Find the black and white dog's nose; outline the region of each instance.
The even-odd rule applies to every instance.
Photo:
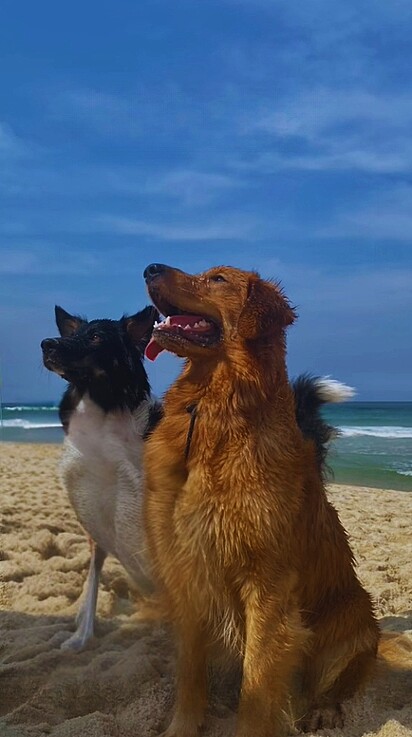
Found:
[[[57,348],[59,344],[59,340],[57,339],[50,338],[42,340],[41,345],[42,350],[45,351]]]
[[[153,263],[148,265],[144,271],[143,276],[147,283],[148,283],[156,277],[160,275],[166,271],[168,267],[166,265],[157,263]]]

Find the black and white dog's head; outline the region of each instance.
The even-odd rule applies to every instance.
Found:
[[[79,397],[88,392],[92,400],[107,412],[117,409],[135,409],[145,397],[150,395],[150,388],[143,362],[145,348],[150,338],[154,322],[158,316],[156,309],[150,306],[130,317],[125,316],[118,320],[105,319],[88,321],[78,316],[70,314],[57,305],[55,311],[56,321],[61,337],[45,339],[41,342],[44,366],[63,377],[70,385],[69,389]]]

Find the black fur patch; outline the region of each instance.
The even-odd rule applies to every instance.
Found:
[[[42,341],[43,360],[46,367],[62,376],[69,384],[60,403],[59,414],[66,433],[71,415],[84,394],[88,393],[91,399],[106,412],[127,409],[134,411],[143,400],[150,397],[150,386],[143,363],[145,347],[150,338],[154,321],[158,316],[156,309],[150,306],[130,317],[123,317],[118,321],[106,319],[88,321],[65,312],[62,308],[56,306],[56,321],[62,337]]]
[[[164,413],[163,412],[163,408],[161,402],[154,402],[149,409],[149,413],[148,424],[142,439],[146,440],[154,430],[162,418]]]
[[[63,394],[59,407],[59,417],[65,434],[68,434],[71,415],[81,400],[81,395],[79,394],[74,386],[70,385]]]
[[[327,402],[320,395],[317,385],[317,378],[306,374],[300,376],[292,382],[292,386],[295,397],[295,401],[296,417],[298,425],[305,437],[314,441],[316,449],[317,458],[321,472],[325,475],[332,475],[331,469],[326,465],[326,458],[328,450],[328,445],[331,439],[337,436],[338,432],[334,427],[327,424],[320,414],[320,407]]]

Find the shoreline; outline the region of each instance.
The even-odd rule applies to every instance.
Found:
[[[346,478],[348,471],[347,467],[343,470],[338,463],[334,469],[332,457],[330,478],[325,480],[328,487],[337,486],[355,488],[364,490],[379,491],[385,491],[407,493],[412,493],[412,476],[410,482],[407,474],[400,479],[396,479],[399,488],[383,482],[379,483],[364,483],[364,479],[361,480]],[[30,439],[26,441],[2,439],[0,432],[0,458],[2,448],[6,449],[13,446],[24,447],[31,446],[37,448],[60,448],[63,446],[64,434],[59,440],[39,441]],[[357,469],[349,470],[349,476],[352,473],[360,478],[361,472]],[[330,452],[334,454],[335,462],[338,457],[334,447]],[[338,477],[344,474],[344,479]]]
[[[2,707],[0,721],[0,735],[26,737],[135,737],[153,737],[161,732],[167,722],[173,698],[175,657],[172,642],[165,626],[139,621],[140,600],[119,563],[111,558],[105,563],[99,592],[96,637],[84,652],[77,654],[60,651],[59,645],[72,629],[88,566],[89,550],[87,539],[76,519],[58,479],[57,462],[61,452],[61,444],[8,443],[0,443],[0,465],[2,479],[0,581],[0,630]],[[338,737],[412,737],[411,685],[412,681],[412,543],[411,528],[412,496],[406,492],[330,484],[327,491],[348,533],[357,561],[358,575],[373,597],[377,615],[383,629],[405,634],[405,643],[395,664],[382,666],[364,693],[344,705],[345,727],[341,732],[327,731],[326,735]],[[228,737],[233,733],[235,700],[229,683],[223,694],[221,685],[213,693],[203,737]]]

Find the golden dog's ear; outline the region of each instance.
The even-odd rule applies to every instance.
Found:
[[[256,275],[249,280],[248,296],[239,318],[238,325],[238,332],[242,338],[251,340],[261,338],[283,329],[292,324],[297,317],[296,313],[284,295],[280,286],[263,280]]]

